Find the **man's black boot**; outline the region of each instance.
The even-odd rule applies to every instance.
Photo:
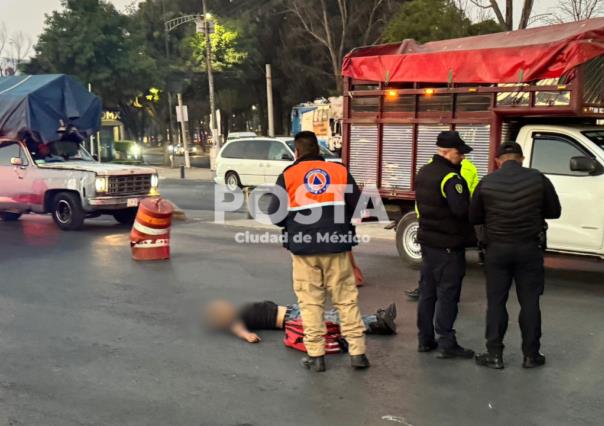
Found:
[[[457,344],[450,348],[445,348],[440,350],[440,354],[438,356],[439,359],[450,359],[455,358],[470,359],[474,357],[474,351],[470,349],[465,349]]]
[[[419,343],[418,348],[418,352],[423,353],[431,352],[432,351],[438,348],[438,345],[436,341],[433,341],[425,344],[423,343]]]
[[[312,369],[316,372],[322,372],[326,371],[325,356],[314,357],[306,355],[308,356],[303,357],[301,361],[302,365],[306,368],[310,370]]]
[[[377,322],[370,324],[369,334],[388,335],[396,334],[396,325],[394,321],[396,314],[396,308],[394,303],[387,308],[378,310],[376,314]]]
[[[362,355],[351,355],[351,367],[355,369],[364,369],[369,368],[370,364],[368,358],[364,354]]]
[[[418,286],[417,288],[416,288],[412,290],[406,290],[405,293],[409,300],[413,301],[417,301],[419,298],[420,291]]]
[[[531,356],[525,356],[522,364],[523,368],[533,368],[537,367],[542,366],[546,363],[546,358],[543,354],[539,353],[535,354],[537,355]]]
[[[486,353],[476,354],[475,359],[477,365],[483,366],[495,369],[504,369],[504,364],[502,354],[500,354],[485,352]]]

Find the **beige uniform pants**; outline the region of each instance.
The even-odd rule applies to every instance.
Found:
[[[304,342],[309,356],[321,356],[325,354],[325,341],[326,327],[324,321],[324,314],[326,295],[329,295],[335,309],[339,312],[341,334],[348,342],[350,355],[360,355],[365,354],[365,329],[357,303],[358,293],[351,263],[347,253],[308,255],[292,255],[293,263],[293,284],[300,308],[305,333]]]

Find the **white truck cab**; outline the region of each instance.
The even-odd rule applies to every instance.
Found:
[[[93,159],[85,149],[76,145],[69,150],[59,151],[58,155],[49,155],[42,158],[34,158],[25,145],[21,142],[9,139],[0,139],[0,219],[7,221],[18,220],[23,213],[51,214],[58,227],[64,230],[75,230],[80,228],[87,217],[95,217],[105,214],[113,215],[119,223],[130,223],[134,220],[139,202],[145,198],[158,196],[158,177],[155,169],[142,167],[100,163]]]
[[[591,255],[595,255],[604,258],[604,210],[600,208],[604,195],[604,127],[592,126],[526,125],[520,129],[516,140],[522,147],[525,155],[524,166],[537,169],[546,175],[552,182],[559,196],[562,207],[562,216],[558,219],[549,221],[548,242],[548,249],[552,251]]]

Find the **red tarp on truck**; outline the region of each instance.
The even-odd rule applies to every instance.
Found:
[[[579,65],[604,54],[604,17],[590,20],[495,34],[439,41],[420,44],[412,40],[406,40],[401,43],[358,48],[353,50],[345,58],[343,64],[343,75],[354,79],[384,82],[412,82],[447,83],[451,80],[456,83],[514,83],[560,77]]]

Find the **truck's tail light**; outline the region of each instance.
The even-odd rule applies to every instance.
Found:
[[[431,96],[434,95],[435,91],[435,90],[436,89],[428,88],[424,90],[424,94],[427,96]]]

